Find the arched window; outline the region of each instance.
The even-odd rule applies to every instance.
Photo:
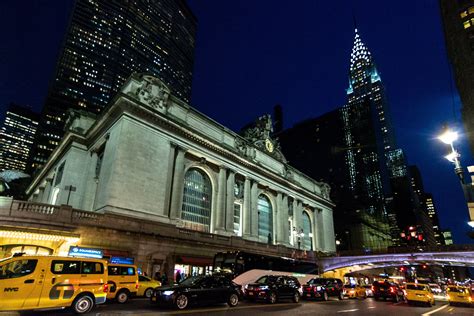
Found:
[[[264,195],[260,195],[258,199],[258,234],[260,241],[267,243],[272,243],[273,239],[273,220],[272,207],[270,202],[268,198]]]
[[[302,218],[303,230],[304,234],[302,248],[304,250],[313,250],[313,241],[312,243],[313,238],[311,220],[309,214],[305,211],[303,211]]]
[[[185,227],[201,231],[209,232],[210,230],[211,209],[212,195],[212,185],[208,176],[202,171],[193,167],[187,171],[184,178],[184,190],[182,207],[181,218],[184,222]]]

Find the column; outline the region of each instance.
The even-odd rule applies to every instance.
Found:
[[[277,192],[276,201],[275,205],[276,205],[273,215],[274,215],[274,219],[273,222],[274,226],[272,235],[273,237],[274,242],[278,244],[281,243],[281,238],[282,234],[281,230],[282,222],[280,215],[282,212],[282,194],[281,192]]]
[[[259,238],[258,233],[258,182],[254,180],[253,182],[252,180],[251,191],[251,207],[250,205],[251,213],[251,236],[258,239]]]
[[[225,204],[226,196],[226,169],[224,166],[220,166],[219,169],[218,183],[217,202],[216,212],[215,231],[220,232],[224,231],[225,227],[225,210],[226,202]]]
[[[229,170],[227,180],[227,185],[226,196],[227,194],[226,203],[226,223],[225,227],[227,232],[232,233],[233,233],[234,225],[234,203],[235,197],[234,193],[235,179],[235,173],[231,170]],[[239,215],[242,216],[242,214]]]
[[[318,245],[319,249],[324,251],[326,247],[325,246],[325,234],[324,223],[323,210],[321,209],[316,209],[315,216],[317,222],[318,232],[317,237],[318,235]]]
[[[289,229],[290,229],[288,221],[289,221],[288,206],[288,196],[284,195],[282,197],[281,204],[281,208],[279,208],[280,230],[279,235],[278,233],[279,239],[279,243],[286,245],[289,245]]]
[[[177,147],[176,150],[177,152],[174,167],[173,178],[172,193],[171,197],[170,214],[170,219],[176,219],[180,217],[180,216],[184,186],[184,167],[185,169],[184,160],[185,150],[181,148]]]
[[[250,210],[251,202],[251,183],[250,179],[246,176],[244,183],[244,189],[243,210],[243,229],[242,227],[243,236],[247,237],[251,235],[251,208]]]
[[[301,219],[302,211],[302,202],[298,200],[295,198],[293,202],[293,227],[292,227],[294,247],[298,249],[298,234],[299,234],[302,227]],[[300,242],[301,244],[301,239]]]

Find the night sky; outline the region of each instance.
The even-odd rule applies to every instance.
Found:
[[[447,60],[437,0],[412,0],[386,1],[364,0],[351,1],[281,0],[211,0],[188,0],[198,20],[198,30],[192,100],[191,105],[222,124],[236,131],[258,116],[271,112],[275,103],[283,106],[285,128],[305,118],[316,117],[343,105],[346,101],[349,61],[354,35],[354,15],[363,42],[367,45],[373,56],[387,92],[398,144],[406,153],[409,163],[417,165],[421,171],[426,191],[432,193],[440,216],[441,228],[452,228],[456,243],[471,243],[465,233],[470,229],[467,223],[467,210],[459,183],[449,162],[442,157],[448,149],[435,138],[444,123],[450,123],[461,131],[459,98],[453,86]],[[2,42],[0,50],[0,103],[2,115],[7,104],[11,102],[30,105],[39,112],[44,101],[72,6],[72,0],[0,1],[0,31]],[[465,139],[461,138],[458,143],[463,165],[472,164],[472,159]]]

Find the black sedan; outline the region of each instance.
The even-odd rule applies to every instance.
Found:
[[[285,276],[267,275],[261,277],[254,283],[248,284],[245,288],[245,298],[250,301],[263,300],[273,304],[277,302],[281,298],[288,298],[293,300],[293,302],[298,303],[300,298],[300,284],[296,278],[291,276]]]
[[[168,287],[159,287],[155,288],[151,297],[152,304],[174,306],[181,310],[186,308],[191,305],[226,303],[231,307],[237,306],[240,298],[241,290],[241,286],[232,282],[229,278],[222,276],[197,276],[187,278],[177,285]]]

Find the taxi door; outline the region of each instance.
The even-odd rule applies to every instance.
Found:
[[[74,259],[71,260],[67,259],[52,259],[46,269],[44,284],[40,299],[40,307],[57,307],[70,306],[74,298],[76,290],[79,290],[78,286],[81,275],[81,261]]]
[[[18,310],[23,308],[26,303],[32,306],[37,306],[39,299],[39,295],[41,291],[42,282],[39,284],[39,275],[38,271],[40,263],[38,259],[23,258],[19,257],[8,261],[0,265],[0,310]]]

